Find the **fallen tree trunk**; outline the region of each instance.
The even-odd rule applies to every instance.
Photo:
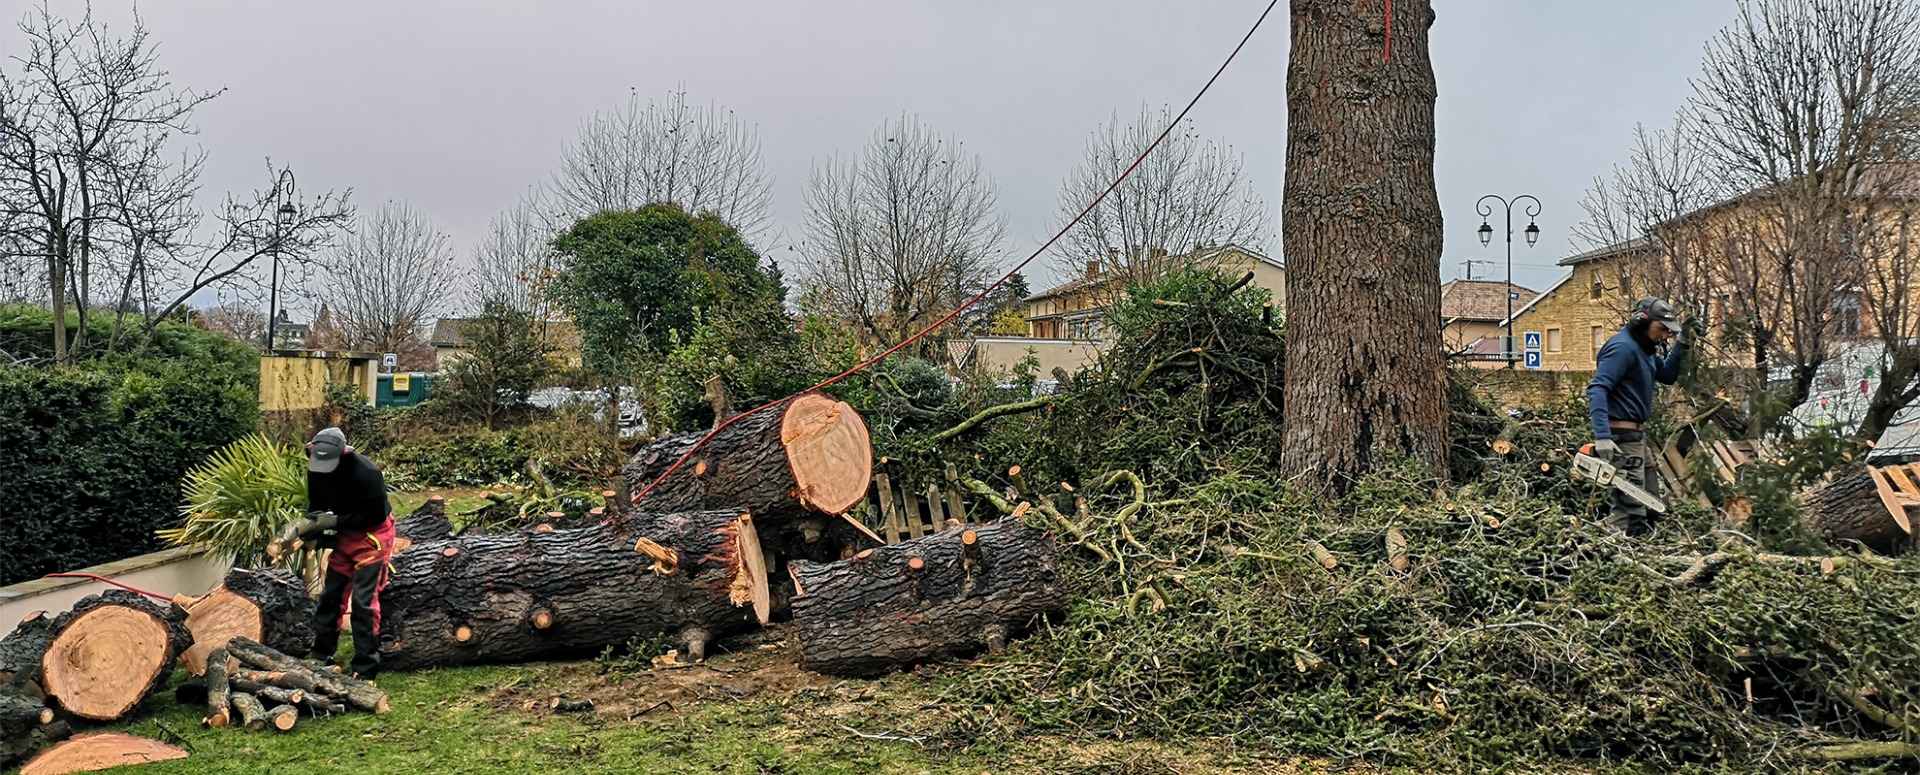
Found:
[[[492,662],[507,663],[598,652],[640,638],[673,638],[698,660],[713,638],[749,627],[768,605],[766,571],[753,518],[733,510],[665,514],[627,513],[594,527],[467,536],[422,546],[395,558],[391,583],[383,595],[382,665],[394,669]]]
[[[42,700],[0,689],[0,768],[6,767],[67,736],[69,729],[65,723],[57,720],[52,709],[46,706]]]
[[[87,720],[112,721],[125,717],[159,687],[183,651],[192,644],[192,636],[184,624],[185,614],[176,606],[164,606],[132,592],[111,590],[81,599],[71,610],[54,617],[41,614],[24,621],[0,643],[0,677],[34,687],[67,713]]]
[[[1897,553],[1912,545],[1913,531],[1902,495],[1882,475],[1865,466],[1856,466],[1834,474],[1830,479],[1802,493],[1800,497],[1801,510],[1808,527],[1829,542],[1837,545],[1856,542],[1879,553]]]
[[[746,510],[767,527],[816,515],[841,515],[865,498],[871,477],[872,449],[865,421],[851,406],[820,394],[807,394],[740,419],[721,430],[682,467],[642,499],[637,494],[707,436],[703,431],[665,437],[636,452],[623,471],[636,496],[633,508],[662,513],[704,509]]]
[[[1046,533],[1011,520],[969,529],[957,529],[864,552],[848,560],[825,564],[794,562],[788,566],[796,587],[792,608],[805,668],[830,675],[873,676],[928,660],[997,649],[1047,615],[1064,609],[1069,593],[1058,574],[1055,544]]]
[[[154,740],[118,733],[96,733],[76,737],[53,746],[31,760],[20,771],[20,775],[66,775],[70,773],[91,772],[120,767],[187,758],[188,753],[183,749]]]
[[[252,570],[235,568],[228,573],[221,585],[188,606],[186,625],[193,635],[194,643],[182,656],[182,665],[192,676],[206,673],[208,654],[237,636],[253,639],[286,653],[305,654],[314,645],[313,602],[307,595],[305,583],[293,573],[285,570]]]

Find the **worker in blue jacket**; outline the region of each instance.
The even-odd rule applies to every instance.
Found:
[[[1659,490],[1645,476],[1650,455],[1644,429],[1654,410],[1655,384],[1675,384],[1688,349],[1682,338],[1683,327],[1671,304],[1656,298],[1644,298],[1633,304],[1625,327],[1602,346],[1596,356],[1596,374],[1586,389],[1595,455],[1614,464],[1617,475],[1657,495]],[[1647,507],[1614,490],[1607,524],[1631,535],[1645,534],[1652,527]]]

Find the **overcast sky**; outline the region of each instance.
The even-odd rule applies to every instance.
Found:
[[[1265,0],[967,0],[655,2],[646,0],[224,2],[220,0],[155,0],[139,7],[177,84],[229,92],[199,112],[197,141],[208,150],[207,191],[250,190],[263,182],[263,158],[293,165],[302,189],[350,188],[363,210],[397,198],[426,211],[465,257],[494,214],[549,178],[567,141],[592,111],[684,86],[691,102],[717,102],[758,125],[774,190],[773,225],[788,237],[762,246],[790,267],[787,243],[800,234],[805,182],[814,163],[856,149],[882,120],[907,109],[976,150],[994,177],[1008,231],[1008,263],[1026,255],[1054,227],[1058,184],[1079,156],[1088,133],[1115,112],[1187,100],[1263,8]],[[1585,186],[1624,154],[1635,122],[1664,123],[1686,99],[1703,43],[1732,13],[1732,0],[1452,0],[1441,3],[1431,39],[1439,85],[1437,176],[1446,229],[1443,277],[1456,277],[1467,258],[1504,259],[1501,243],[1480,247],[1474,203],[1482,193],[1533,193],[1544,201],[1540,247],[1515,246],[1515,281],[1541,289],[1557,280]],[[1277,218],[1285,153],[1284,85],[1289,32],[1284,1],[1193,116],[1200,132],[1236,147]],[[123,25],[133,6],[116,0],[94,0],[97,14]],[[0,0],[0,11],[15,20],[34,3]],[[0,54],[19,50],[19,33],[8,30]],[[1031,272],[1036,289],[1053,279],[1051,269]],[[59,0],[53,7],[78,14],[81,1]]]

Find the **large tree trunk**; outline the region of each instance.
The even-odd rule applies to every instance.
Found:
[[[513,662],[592,653],[639,638],[665,637],[677,640],[698,658],[712,639],[750,626],[767,605],[765,566],[751,518],[735,510],[667,514],[627,513],[604,524],[584,528],[491,535],[464,535],[451,540],[418,545],[394,559],[392,582],[383,595],[382,666],[399,669],[487,662]]]
[[[1345,0],[1291,0],[1293,33],[1287,85],[1288,120],[1282,244],[1288,261],[1284,465],[1290,471],[1338,489],[1354,476],[1395,457],[1409,456],[1443,477],[1446,473],[1447,433],[1445,368],[1438,310],[1442,225],[1433,176],[1435,84],[1426,34],[1434,18],[1430,0],[1402,0],[1394,5],[1391,58],[1383,63],[1383,5]]]
[[[808,394],[743,418],[722,430],[688,462],[643,499],[637,495],[705,437],[704,431],[665,437],[638,451],[624,469],[635,495],[634,508],[663,513],[705,509],[747,510],[764,526],[773,526],[817,515],[841,515],[866,497],[872,470],[872,449],[864,420],[851,406],[820,394]]]
[[[1899,490],[1864,466],[1857,466],[1835,474],[1828,480],[1800,494],[1801,511],[1808,527],[1830,543],[1841,545],[1856,542],[1877,552],[1896,553],[1911,547],[1914,539],[1912,521],[1901,498]]]
[[[208,653],[223,646],[236,635],[263,642],[282,652],[304,654],[314,645],[313,602],[308,596],[304,581],[289,571],[236,569],[230,571],[221,585],[188,606],[186,624],[195,641],[182,657],[182,664],[192,676],[205,674]]]
[[[186,616],[178,607],[158,604],[141,595],[120,590],[110,590],[81,599],[71,610],[52,618],[41,614],[24,621],[0,643],[0,680],[10,679],[37,688],[65,712],[87,720],[112,721],[125,717],[163,683],[181,654],[192,644],[192,636],[184,624]]]
[[[825,564],[795,562],[789,566],[797,591],[791,604],[805,668],[832,675],[873,676],[928,660],[996,649],[1046,615],[1062,610],[1070,597],[1058,574],[1055,544],[1045,532],[1010,519],[990,525],[949,531],[868,551],[847,560]]]
[[[183,749],[154,740],[118,733],[94,733],[79,736],[58,744],[32,759],[20,771],[20,775],[64,775],[187,758],[189,753]]]

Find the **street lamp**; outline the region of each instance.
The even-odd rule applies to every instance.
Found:
[[[1484,219],[1477,232],[1483,246],[1489,245],[1493,234],[1493,229],[1487,219],[1496,211],[1487,201],[1492,200],[1498,201],[1504,210],[1506,219],[1506,255],[1507,259],[1506,304],[1507,309],[1504,354],[1508,369],[1514,368],[1513,300],[1514,295],[1512,278],[1513,206],[1524,201],[1530,202],[1524,211],[1530,221],[1524,232],[1528,247],[1534,247],[1541,232],[1534,219],[1541,211],[1541,202],[1532,195],[1523,194],[1510,200],[1497,195],[1489,194],[1481,198],[1476,205],[1476,210]]]
[[[275,338],[278,314],[277,303],[277,290],[283,241],[287,230],[292,226],[297,215],[294,193],[295,179],[290,169],[282,170],[274,188],[274,197],[279,203],[275,212],[274,235],[271,247],[273,255],[270,284],[270,303],[266,347],[266,351],[270,356],[275,348]]]

